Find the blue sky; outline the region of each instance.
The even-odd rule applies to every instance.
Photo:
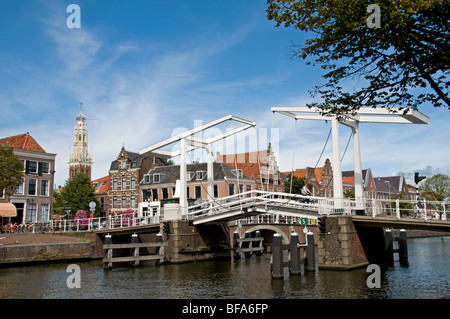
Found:
[[[72,0],[68,1],[0,1],[0,138],[29,132],[47,152],[56,153],[56,184],[63,185],[68,176],[67,160],[73,141],[73,126],[83,100],[83,113],[89,118],[89,144],[94,158],[93,179],[108,175],[110,162],[116,158],[123,142],[128,150],[137,152],[141,149],[201,122],[205,123],[229,114],[256,122],[258,134],[273,129],[279,133],[278,162],[282,171],[291,171],[294,140],[294,120],[278,114],[272,116],[270,106],[302,106],[313,100],[308,93],[314,85],[323,83],[321,70],[291,58],[291,44],[301,44],[310,34],[282,27],[276,29],[273,22],[266,19],[266,0],[251,0],[117,1]],[[403,173],[409,178],[416,171],[429,175],[440,172],[450,174],[450,110],[424,105],[419,109],[430,118],[430,125],[361,124],[361,151],[363,168],[371,168],[375,177]],[[324,145],[331,124],[320,121],[299,121],[295,141],[295,168],[314,167]],[[74,3],[81,7],[81,28],[69,29],[66,24],[68,5]],[[353,169],[351,143],[341,164],[344,170]],[[351,130],[341,125],[341,148],[343,152]],[[330,140],[318,165],[332,157]],[[215,151],[225,152],[219,144]],[[270,139],[260,136],[262,142]]]

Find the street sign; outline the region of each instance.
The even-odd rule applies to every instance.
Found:
[[[308,219],[306,218],[301,218],[300,221],[301,221],[301,225],[304,226],[308,225]]]

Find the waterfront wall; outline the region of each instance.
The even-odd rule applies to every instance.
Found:
[[[95,246],[90,242],[76,242],[72,243],[57,243],[47,244],[25,245],[15,245],[0,247],[0,265],[8,265],[18,263],[49,262],[64,261],[78,259],[87,259],[95,257]]]

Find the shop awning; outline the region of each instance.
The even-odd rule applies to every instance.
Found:
[[[0,217],[16,217],[17,215],[17,211],[15,205],[14,205],[10,203],[0,203]]]

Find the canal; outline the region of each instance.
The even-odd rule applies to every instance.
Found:
[[[271,279],[268,254],[235,261],[219,261],[157,266],[152,265],[133,268],[115,268],[111,270],[103,269],[101,260],[78,262],[80,269],[80,288],[68,288],[66,281],[70,275],[66,270],[69,263],[47,264],[0,268],[0,298],[41,299],[63,299],[70,298],[93,299],[104,299],[117,298],[124,299],[158,298],[181,299],[187,298],[198,299],[220,299],[231,298],[235,299],[311,298],[397,299],[401,298],[426,299],[442,298],[450,295],[450,237],[441,237],[408,239],[409,267],[400,267],[397,261],[395,267],[383,270],[381,274],[381,288],[368,288],[366,282],[369,275],[364,269],[349,271],[339,271],[321,270],[317,273],[310,272],[302,276],[291,276],[287,279]]]

